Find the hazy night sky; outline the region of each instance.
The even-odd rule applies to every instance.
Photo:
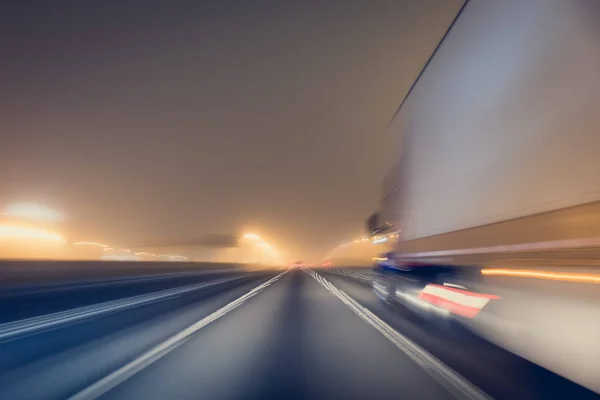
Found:
[[[364,220],[379,202],[381,181],[390,160],[385,128],[403,96],[462,4],[462,0],[316,1],[13,1],[0,4],[0,116],[2,135],[0,150],[0,205],[18,201],[35,201],[53,206],[69,216],[67,232],[76,240],[101,240],[125,246],[157,238],[172,240],[213,232],[229,232],[252,229],[264,234],[291,257],[319,258],[340,241],[362,234]]]

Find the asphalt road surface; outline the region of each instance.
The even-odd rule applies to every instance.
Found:
[[[144,293],[140,305],[135,306],[126,298],[117,301],[109,309],[84,318],[69,312],[68,318],[81,318],[71,322],[63,316],[55,326],[47,327],[49,319],[41,318],[30,332],[21,327],[12,331],[0,325],[0,399],[374,399],[476,399],[593,398],[592,393],[465,332],[439,332],[402,312],[381,304],[364,281],[324,272],[293,271],[286,273],[257,273],[213,278],[188,286],[161,288],[160,295]]]

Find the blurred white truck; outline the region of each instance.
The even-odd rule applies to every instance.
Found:
[[[434,320],[456,319],[498,345],[600,393],[600,180],[600,2],[589,0],[472,1],[467,4],[389,124],[390,136],[399,152],[398,160],[386,177],[380,209],[367,222],[372,235],[399,234],[392,251],[378,261],[379,273],[373,287],[383,300],[399,302]]]

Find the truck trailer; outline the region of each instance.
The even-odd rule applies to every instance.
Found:
[[[600,3],[588,0],[470,1],[464,6],[389,124],[389,140],[398,150],[397,160],[385,177],[379,210],[367,219],[368,232],[374,236],[397,235],[389,252],[377,258],[374,291],[385,301],[400,303],[434,323],[458,322],[499,346],[600,393],[600,207]]]

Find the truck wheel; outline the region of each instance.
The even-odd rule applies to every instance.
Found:
[[[396,298],[395,291],[396,289],[394,283],[390,280],[386,283],[387,295],[386,300],[385,298],[386,303],[390,304],[394,302]]]
[[[388,304],[392,302],[395,297],[395,287],[391,281],[384,279],[374,279],[373,282],[373,289],[378,298],[383,302]]]

